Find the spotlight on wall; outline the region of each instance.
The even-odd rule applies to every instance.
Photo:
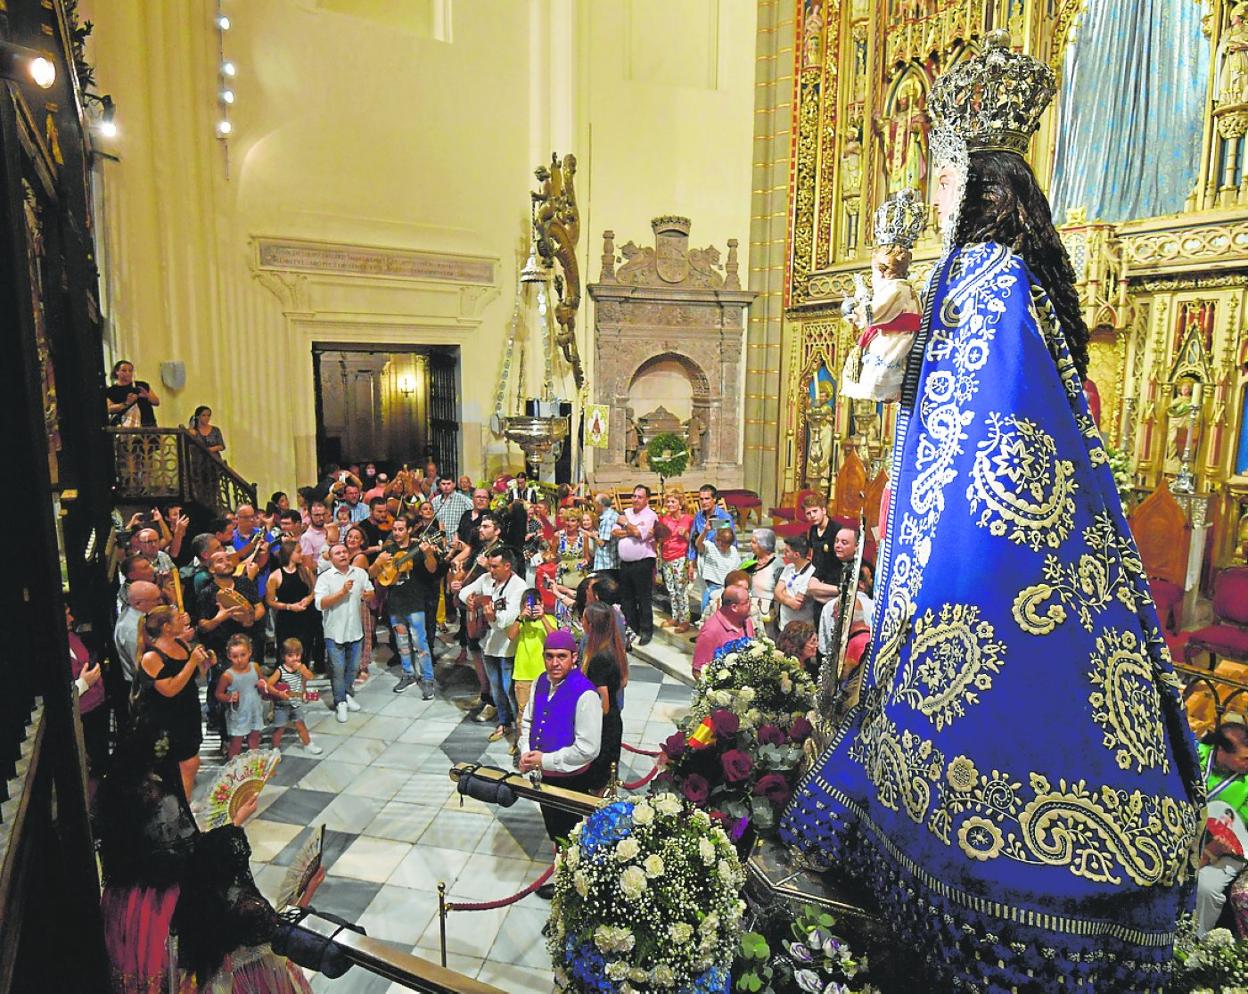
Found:
[[[220,69],[221,74],[225,77],[232,78],[236,75],[236,68],[233,62],[229,60],[222,62]]]
[[[223,31],[227,31],[231,28],[231,23],[227,15],[222,14],[218,14],[216,18],[216,24],[219,30]]]
[[[89,116],[93,122],[91,126],[93,131],[98,135],[104,138],[111,139],[116,137],[118,133],[118,128],[115,121],[116,109],[114,102],[110,95],[99,95],[89,92],[84,95],[87,105]]]
[[[220,95],[221,102],[228,105],[232,105],[235,100],[235,95],[233,91],[227,88],[228,89],[223,89]]]
[[[51,60],[35,50],[7,42],[0,42],[0,76],[21,81],[29,81],[44,89],[50,88],[56,80],[56,66]]]
[[[219,138],[226,138],[232,133],[232,125],[230,121],[226,120],[220,120],[216,127],[216,133]]]

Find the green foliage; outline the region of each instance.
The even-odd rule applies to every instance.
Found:
[[[650,468],[664,478],[670,478],[682,475],[688,467],[690,453],[684,440],[674,433],[666,432],[655,437],[647,445],[646,449]]]

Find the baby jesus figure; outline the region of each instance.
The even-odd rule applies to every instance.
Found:
[[[855,347],[850,352],[843,373],[842,394],[851,398],[878,401],[894,401],[899,399],[908,356],[920,326],[922,307],[918,295],[907,278],[912,257],[911,250],[923,226],[922,208],[908,189],[883,204],[876,215],[876,248],[872,257],[872,291],[868,302],[865,287],[860,285],[858,294],[844,302],[843,313],[861,332]]]

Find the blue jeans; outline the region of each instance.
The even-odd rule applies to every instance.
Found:
[[[363,638],[349,643],[340,643],[326,639],[325,645],[328,658],[334,705],[346,703],[347,694],[353,695],[353,688],[361,657]]]
[[[701,615],[705,617],[711,598],[717,593],[723,589],[722,583],[718,583],[711,581],[704,581],[704,588],[701,601]]]
[[[413,611],[406,614],[390,614],[391,635],[395,649],[399,655],[404,675],[412,675],[414,671],[412,659],[413,651],[421,658],[421,679],[432,683],[434,679],[432,660],[427,641],[424,611]]]
[[[514,658],[483,654],[484,667],[491,686],[491,692],[497,713],[498,725],[512,726],[516,720],[512,704],[512,675],[514,664]]]

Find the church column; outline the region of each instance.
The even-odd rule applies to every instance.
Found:
[[[758,9],[756,56],[756,90],[748,288],[759,293],[750,310],[747,332],[744,408],[744,450],[742,454],[746,486],[759,492],[765,503],[774,503],[779,496],[777,484],[780,468],[778,411],[790,400],[781,395],[781,350],[788,209],[787,204],[794,80],[794,6],[791,0],[759,0]]]

